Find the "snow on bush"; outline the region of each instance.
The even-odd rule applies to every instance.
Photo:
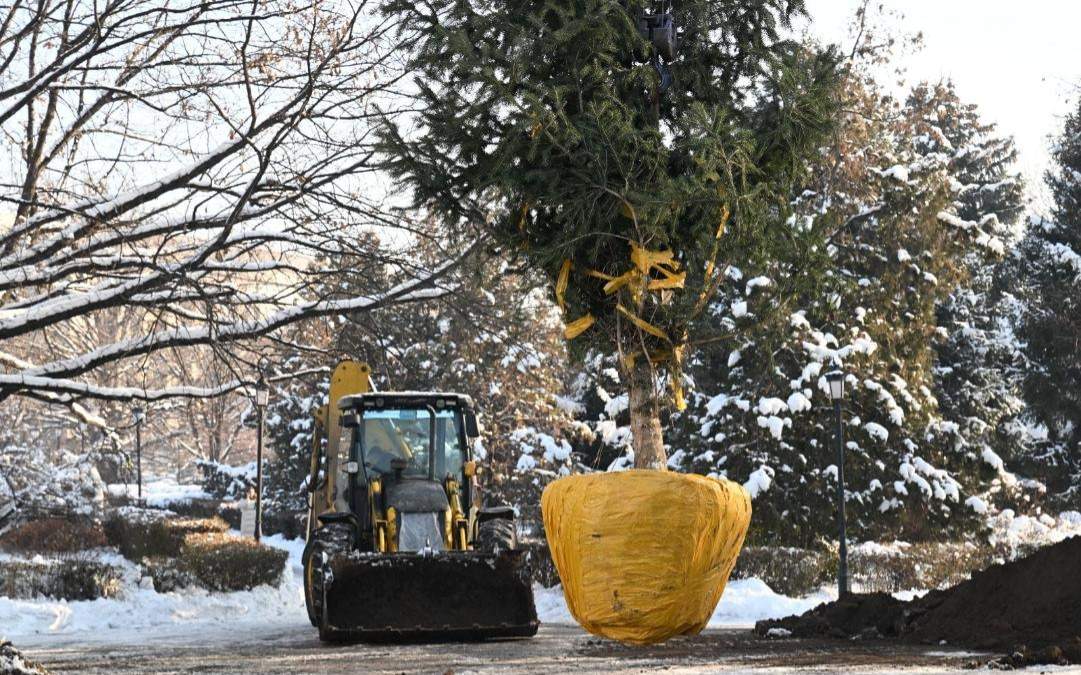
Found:
[[[774,475],[774,471],[770,466],[763,465],[749,475],[748,481],[744,483],[744,487],[748,492],[752,500],[762,493],[769,489]]]
[[[228,524],[222,518],[179,518],[169,512],[126,507],[119,509],[106,520],[104,527],[106,537],[110,544],[117,547],[122,555],[130,560],[137,562],[144,558],[157,556],[174,557],[179,554],[187,536],[193,534],[216,533],[220,534],[229,530]]]
[[[763,276],[757,276],[747,281],[745,287],[745,293],[747,296],[751,295],[755,288],[767,288],[772,285],[772,281],[770,278]]]
[[[197,460],[196,464],[203,473],[202,487],[206,494],[217,499],[244,499],[255,486],[257,467],[254,461],[244,465],[237,467],[207,460]]]
[[[965,505],[971,508],[976,513],[983,515],[988,513],[989,506],[987,502],[978,496],[970,496],[965,501]]]
[[[38,555],[29,560],[0,560],[0,596],[11,598],[54,598],[66,600],[92,600],[98,598],[115,597],[120,591],[121,571],[115,566],[84,557],[70,557],[47,559]]]
[[[981,453],[982,459],[996,471],[1000,473],[1004,472],[1004,463],[1000,456],[989,447],[984,447]]]
[[[179,566],[182,571],[189,574],[205,588],[214,591],[234,591],[249,590],[260,585],[276,585],[280,580],[285,569],[288,553],[283,550],[266,546],[249,538],[244,538],[218,533],[199,533],[186,535],[179,557]]]
[[[881,425],[874,422],[868,422],[863,425],[863,430],[874,439],[884,443],[888,440],[889,434],[888,430]]]
[[[105,486],[96,466],[99,455],[95,453],[76,454],[64,451],[56,458],[48,457],[42,448],[17,445],[6,445],[0,452],[0,472],[7,478],[21,511],[31,513],[70,513],[80,515],[92,515],[100,512],[105,506]]]
[[[0,548],[6,551],[30,553],[69,553],[102,547],[107,544],[102,525],[89,520],[83,521],[66,518],[44,518],[26,522],[13,528],[0,537]]]
[[[5,675],[47,675],[48,671],[41,666],[27,659],[16,649],[12,643],[5,640],[0,640],[0,674]]]
[[[1014,550],[1053,544],[1073,536],[1081,536],[1081,513],[1074,511],[1061,512],[1057,518],[1044,514],[1034,516],[1017,514],[1011,509],[1005,509],[987,519],[987,524],[990,529],[989,541],[994,545],[1000,545]]]
[[[533,427],[525,427],[516,430],[510,434],[510,440],[518,444],[520,455],[516,467],[516,471],[528,471],[534,469],[538,466],[538,461],[542,461],[549,467],[554,467],[566,474],[569,470],[567,463],[570,458],[572,448],[566,440],[556,438]]]

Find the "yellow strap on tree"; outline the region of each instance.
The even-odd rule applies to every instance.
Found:
[[[520,210],[518,222],[518,226],[519,232],[524,232],[528,212],[531,207],[531,203],[528,200],[521,205]]]
[[[719,251],[719,241],[725,230],[730,214],[727,204],[722,207],[722,215],[715,234],[715,239],[713,244],[710,258],[707,262],[704,272],[703,284],[701,293],[692,312],[692,316],[696,316],[704,307],[709,298],[717,286],[713,278],[715,270],[716,257]]]
[[[631,251],[630,258],[632,262],[641,274],[646,274],[652,269],[656,267],[670,267],[674,273],[678,268],[678,262],[673,261],[674,253],[669,249],[658,251],[650,251],[640,246],[635,242],[631,242]]]
[[[646,287],[650,290],[655,290],[683,288],[685,283],[686,273],[682,272],[675,274],[670,273],[663,269],[661,270],[665,275],[665,279],[651,279]]]
[[[686,407],[686,403],[680,377],[677,373],[672,373],[670,376],[671,386],[673,394],[673,404],[677,411],[682,412]]]
[[[593,269],[586,270],[585,275],[605,281],[603,289],[606,295],[612,295],[625,288],[636,303],[643,292],[685,288],[686,275],[670,249],[653,252],[631,241],[630,259],[632,268],[615,276]],[[615,308],[637,328],[667,343],[670,349],[645,352],[635,351],[622,356],[625,368],[632,368],[637,358],[644,355],[654,364],[667,364],[674,407],[681,411],[685,409],[686,403],[682,385],[681,365],[684,345],[674,343],[666,331],[640,317],[618,301]],[[570,259],[565,259],[561,266],[555,284],[556,299],[561,310],[566,311],[565,295],[573,265]],[[566,340],[572,340],[588,330],[597,321],[591,313],[566,324],[564,334]],[[715,240],[713,253],[707,266],[706,279],[708,284],[713,272],[718,245]],[[719,239],[724,229],[728,214],[726,207],[715,237]],[[625,209],[633,218],[633,208],[624,202]]]
[[[640,277],[637,270],[632,269],[616,277],[612,277],[605,285],[603,289],[607,295],[611,295],[630,283]]]
[[[584,332],[595,323],[595,317],[590,313],[566,325],[564,333],[565,339],[570,340],[575,338]]]
[[[719,240],[723,234],[726,228],[726,226],[730,213],[727,205],[722,205],[722,213],[715,236],[715,240]]]
[[[660,328],[642,319],[627,309],[621,304],[617,304],[616,309],[630,320],[636,327],[661,339],[670,342],[670,338],[666,332]]]
[[[555,291],[557,303],[561,310],[565,311],[565,293],[569,280],[569,276],[572,266],[572,261],[568,258],[562,264],[557,280]]]
[[[590,276],[607,281],[609,281],[615,278],[611,275],[609,275],[594,269],[590,269],[586,271],[586,275]]]

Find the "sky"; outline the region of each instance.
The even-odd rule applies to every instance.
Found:
[[[924,41],[922,51],[902,57],[898,65],[905,67],[909,81],[952,79],[962,100],[977,104],[987,120],[996,123],[1001,131],[1013,136],[1019,151],[1019,166],[1030,188],[1034,211],[1045,209],[1046,193],[1042,186],[1042,174],[1049,164],[1048,139],[1061,129],[1064,116],[1081,94],[1081,38],[1077,37],[1081,19],[1081,0],[873,0],[872,6],[882,5],[903,15],[899,20],[889,20],[898,35],[922,31]],[[823,40],[851,48],[850,23],[861,0],[805,0],[813,22],[808,30]]]

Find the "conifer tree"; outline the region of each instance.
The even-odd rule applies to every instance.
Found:
[[[839,366],[847,373],[844,407],[849,525],[854,537],[933,537],[948,525],[960,531],[978,515],[964,503],[972,482],[966,479],[981,459],[953,445],[952,425],[940,418],[935,397],[934,344],[941,334],[935,310],[968,275],[966,260],[986,260],[997,248],[992,221],[974,222],[960,217],[964,186],[978,179],[966,178],[954,156],[976,152],[975,141],[959,140],[954,152],[929,147],[928,138],[945,136],[935,115],[945,91],[931,103],[919,94],[904,102],[894,100],[857,62],[847,71],[838,95],[847,116],[814,163],[813,179],[794,194],[792,227],[819,238],[821,254],[815,261],[828,271],[817,279],[806,266],[792,266],[781,260],[752,260],[725,270],[730,280],[706,312],[724,339],[704,346],[686,368],[695,385],[689,408],[672,424],[673,464],[690,471],[723,475],[744,482],[755,497],[756,522],[751,541],[807,545],[834,532],[833,507],[838,469],[824,372]],[[805,292],[794,296],[777,290],[802,274]],[[981,138],[980,133],[965,126],[958,137]],[[977,117],[963,117],[964,125],[980,123]],[[618,443],[619,433],[606,434]]]
[[[976,459],[974,466],[998,468],[1025,443],[1018,433],[1017,417],[1025,407],[1021,394],[1024,360],[1013,330],[1018,304],[1003,278],[1009,267],[1000,263],[1017,242],[1024,206],[1024,184],[1016,168],[1016,150],[1010,137],[1001,135],[994,125],[983,120],[976,105],[962,103],[951,82],[919,86],[909,95],[907,103],[917,120],[917,153],[945,158],[953,189],[952,210],[961,221],[981,230],[975,245],[962,252],[960,263],[965,282],[938,305],[937,322],[944,336],[937,341],[934,391],[940,415],[948,422],[953,444]]]
[[[412,188],[415,200],[452,223],[485,221],[504,250],[545,273],[564,316],[566,338],[579,356],[592,344],[617,353],[621,378],[628,395],[636,467],[665,467],[660,414],[667,400],[682,408],[682,366],[697,320],[715,291],[726,282],[722,272],[730,260],[799,259],[808,243],[788,226],[789,196],[832,123],[836,59],[832,51],[808,49],[781,36],[793,17],[803,12],[802,0],[564,0],[485,2],[478,0],[390,0],[385,8],[399,19],[404,46],[412,50],[419,98],[415,129],[388,126],[384,144],[392,171]],[[658,387],[665,379],[671,388],[670,399]],[[674,25],[674,40],[664,39],[666,27]]]
[[[1021,269],[1025,289],[1024,306],[1019,333],[1025,345],[1025,353],[1030,362],[1025,383],[1025,394],[1032,414],[1048,431],[1047,446],[1040,451],[1040,463],[1045,469],[1050,488],[1055,492],[1068,492],[1071,504],[1078,504],[1077,478],[1081,472],[1081,104],[1080,100],[1077,109],[1067,116],[1062,134],[1052,148],[1053,167],[1045,176],[1054,202],[1050,218],[1031,224],[1021,247]]]

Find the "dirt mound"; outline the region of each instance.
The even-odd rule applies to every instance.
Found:
[[[939,643],[982,649],[1015,649],[1019,644],[1035,650],[1059,646],[1071,662],[1081,662],[1078,638],[1081,634],[1081,537],[1075,537],[1039,550],[1027,557],[975,573],[970,579],[946,590],[936,591],[909,602],[902,602],[884,594],[853,594],[835,602],[821,605],[800,616],[759,622],[754,630],[760,635],[769,635],[770,629],[781,628],[795,636],[892,637],[914,642]]]
[[[898,637],[907,619],[908,603],[884,593],[869,594],[851,594],[841,600],[822,604],[801,615],[762,621],[756,623],[755,632],[764,636],[789,635],[800,638],[829,637],[845,638],[856,637],[871,638]]]

